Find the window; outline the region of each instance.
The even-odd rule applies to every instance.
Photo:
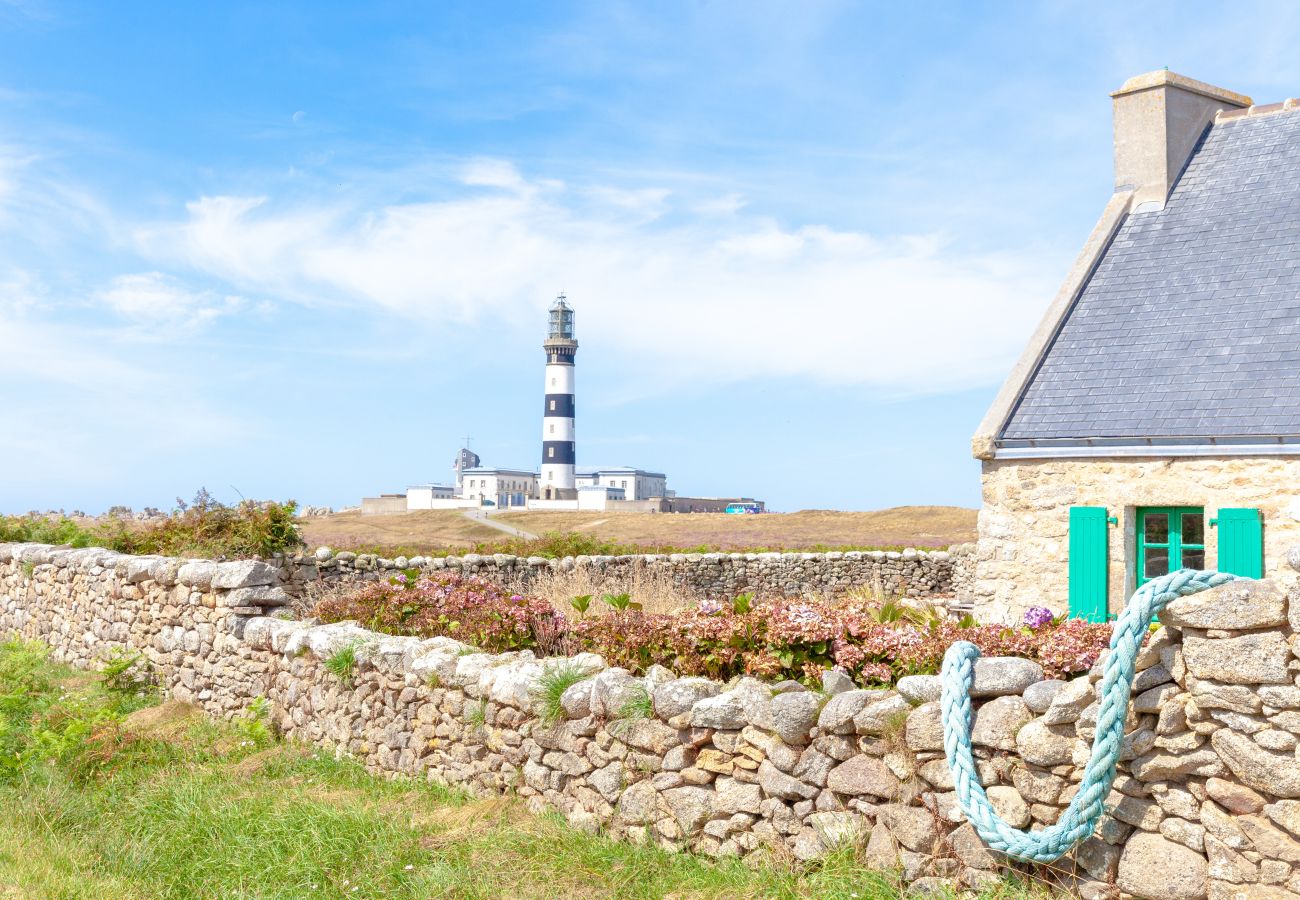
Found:
[[[628,483],[626,479],[623,479],[621,483],[621,488],[626,488]]]
[[[549,400],[549,411],[556,411],[556,400]]]
[[[555,386],[556,384],[556,378],[552,376],[551,381],[551,386]]]
[[[553,447],[549,447],[548,449],[547,447],[548,453],[548,458],[554,458],[554,449]]]
[[[547,480],[552,482],[554,473],[553,470],[551,470],[547,472]]]
[[[550,424],[549,427],[549,433],[554,434],[555,430],[555,428],[554,424]]]
[[[1158,507],[1139,509],[1137,544],[1137,586],[1141,585],[1152,579],[1184,568],[1205,569],[1205,522],[1203,509],[1198,507]]]

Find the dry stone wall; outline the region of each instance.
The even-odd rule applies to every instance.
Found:
[[[638,677],[588,653],[568,659],[537,659],[529,652],[486,654],[447,638],[424,640],[377,635],[350,623],[319,625],[277,617],[287,600],[272,568],[256,562],[219,563],[122,556],[111,552],[0,544],[0,630],[51,643],[59,659],[94,667],[115,646],[143,652],[169,694],[226,717],[268,697],[275,722],[287,737],[354,755],[374,770],[458,784],[483,792],[516,792],[534,807],[560,810],[577,828],[603,828],[616,837],[716,855],[774,852],[810,859],[845,841],[859,842],[870,865],[897,869],[919,888],[981,887],[1017,865],[987,850],[961,812],[942,750],[937,676],[908,676],[891,689],[861,690],[840,673],[828,673],[821,691],[745,678],[726,685],[654,668]],[[1140,655],[1118,779],[1096,834],[1060,862],[1031,870],[1084,897],[1300,899],[1300,590],[1268,581],[1235,583],[1174,602]],[[981,780],[1002,817],[1022,828],[1055,823],[1076,791],[1097,724],[1099,670],[1070,682],[1046,680],[1035,662],[1002,657],[975,664],[973,741]],[[562,668],[584,676],[562,693],[558,718],[542,719],[538,683]],[[351,645],[358,665],[347,682],[326,670],[325,661]]]
[[[482,576],[509,589],[524,593],[541,574],[584,569],[616,591],[637,572],[665,577],[688,594],[718,598],[751,591],[760,596],[837,595],[855,588],[877,589],[888,596],[898,595],[920,598],[950,598],[970,585],[974,556],[974,545],[958,545],[948,550],[858,551],[815,553],[723,553],[569,557],[565,558],[521,557],[506,554],[384,559],[375,555],[332,551],[328,548],[271,561],[280,568],[281,585],[295,596],[311,583],[342,583],[387,577],[404,568],[413,567],[428,571],[452,569]]]

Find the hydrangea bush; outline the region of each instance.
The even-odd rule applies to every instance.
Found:
[[[420,576],[417,570],[410,570],[385,581],[372,582],[353,594],[323,599],[315,607],[314,614],[325,622],[353,620],[373,630],[390,634],[425,637],[448,636],[491,652],[538,648],[538,634],[566,626],[564,618],[546,601],[509,592],[482,578],[448,574],[432,578]]]
[[[877,610],[812,599],[754,600],[746,596],[730,603],[713,600],[671,613],[645,613],[631,607],[600,616],[568,620],[543,600],[510,593],[481,578],[446,573],[427,578],[413,571],[384,582],[375,582],[348,596],[321,601],[314,613],[326,622],[352,619],[380,632],[426,637],[446,635],[493,652],[530,648],[545,653],[597,652],[611,664],[641,672],[658,663],[682,675],[700,675],[723,680],[742,674],[778,679],[816,680],[824,669],[838,665],[864,684],[888,684],[905,675],[938,672],[945,651],[955,640],[970,640],[986,655],[1017,656],[1039,661],[1049,677],[1068,677],[1087,671],[1110,641],[1111,625],[1040,617],[1020,628],[962,623],[935,617],[922,621],[881,622]]]

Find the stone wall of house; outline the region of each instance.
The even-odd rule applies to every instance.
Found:
[[[1109,603],[1112,613],[1121,609],[1135,587],[1136,532],[1137,508],[1152,506],[1204,506],[1207,524],[1206,568],[1217,568],[1216,530],[1207,526],[1220,507],[1244,507],[1260,509],[1264,525],[1265,577],[1275,577],[1284,569],[1287,549],[1300,541],[1300,458],[1260,457],[1096,460],[990,460],[982,463],[983,496],[971,594],[977,617],[984,621],[1018,622],[1028,606],[1044,606],[1063,613],[1068,607],[1068,527],[1070,506],[1105,506],[1119,521],[1110,531]]]
[[[488,655],[446,638],[424,640],[376,635],[349,623],[318,625],[268,616],[288,599],[269,567],[257,562],[218,563],[130,557],[104,551],[0,544],[0,630],[47,641],[61,660],[92,667],[116,646],[143,652],[170,695],[228,717],[263,696],[286,737],[351,753],[374,770],[461,784],[482,792],[514,791],[534,807],[560,809],[575,826],[709,854],[747,854],[774,848],[807,860],[844,841],[860,842],[870,865],[900,869],[918,888],[981,887],[1012,867],[985,847],[960,810],[942,747],[937,676],[909,676],[889,690],[860,690],[840,673],[828,673],[822,692],[745,678],[726,685],[654,668],[640,677],[607,665],[594,654],[541,661],[528,652]],[[1139,657],[1118,779],[1097,833],[1065,858],[1031,871],[1086,898],[1134,896],[1176,900],[1300,897],[1300,588],[1265,581],[1236,583],[1174,602]],[[976,662],[973,740],[980,776],[1001,816],[1020,828],[1055,823],[1077,789],[1096,727],[1099,670],[1070,682],[1047,680],[1033,661],[1003,658]],[[538,684],[563,668],[587,676],[563,691],[555,719],[542,719]],[[347,681],[326,670],[324,662],[351,645],[358,664]]]
[[[883,595],[948,599],[959,587],[968,588],[973,571],[974,545],[960,545],[949,550],[857,551],[814,553],[722,553],[568,557],[560,559],[499,554],[385,559],[374,555],[332,551],[327,548],[272,561],[280,570],[280,585],[297,597],[312,583],[335,584],[389,577],[404,568],[413,567],[428,571],[456,570],[484,577],[511,591],[527,592],[539,575],[585,568],[606,591],[620,593],[638,574],[665,577],[689,596],[728,598],[747,591],[762,596],[838,595],[855,588],[878,589]]]

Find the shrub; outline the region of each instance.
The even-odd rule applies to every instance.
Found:
[[[176,512],[165,518],[140,523],[111,514],[98,522],[82,523],[66,517],[54,518],[34,514],[25,516],[0,516],[0,541],[30,542],[79,547],[98,546],[124,553],[206,557],[215,559],[265,557],[295,549],[303,545],[294,520],[296,505],[292,500],[287,503],[244,501],[232,506],[220,503],[204,490],[200,490],[191,503],[178,500]]]
[[[355,593],[323,599],[314,609],[314,614],[326,622],[349,620],[359,621],[374,630],[392,634],[422,636],[446,635],[491,652],[538,648],[545,634],[548,646],[553,646],[552,633],[564,634],[564,620],[551,605],[540,599],[507,592],[484,579],[449,573],[428,577],[413,578],[404,573],[386,581],[371,583]]]
[[[0,516],[0,542],[25,542],[72,546],[78,548],[91,546],[95,538],[94,532],[66,517],[55,519],[44,516],[31,514],[24,516]]]
[[[888,684],[905,675],[938,672],[945,650],[956,640],[970,640],[986,655],[1017,656],[1038,660],[1049,677],[1066,677],[1087,671],[1110,640],[1111,626],[1075,620],[1048,623],[1036,629],[954,622],[930,611],[908,616],[814,599],[787,599],[761,603],[747,596],[729,603],[711,601],[670,613],[645,613],[620,602],[606,615],[568,621],[543,600],[506,593],[482,578],[449,575],[372,584],[351,595],[324,600],[313,610],[323,621],[360,620],[376,630],[423,637],[448,635],[492,652],[530,648],[545,654],[587,650],[601,654],[610,664],[641,673],[659,663],[682,675],[700,675],[725,681],[742,674],[771,678],[795,678],[814,683],[825,669],[839,665],[863,684]]]

